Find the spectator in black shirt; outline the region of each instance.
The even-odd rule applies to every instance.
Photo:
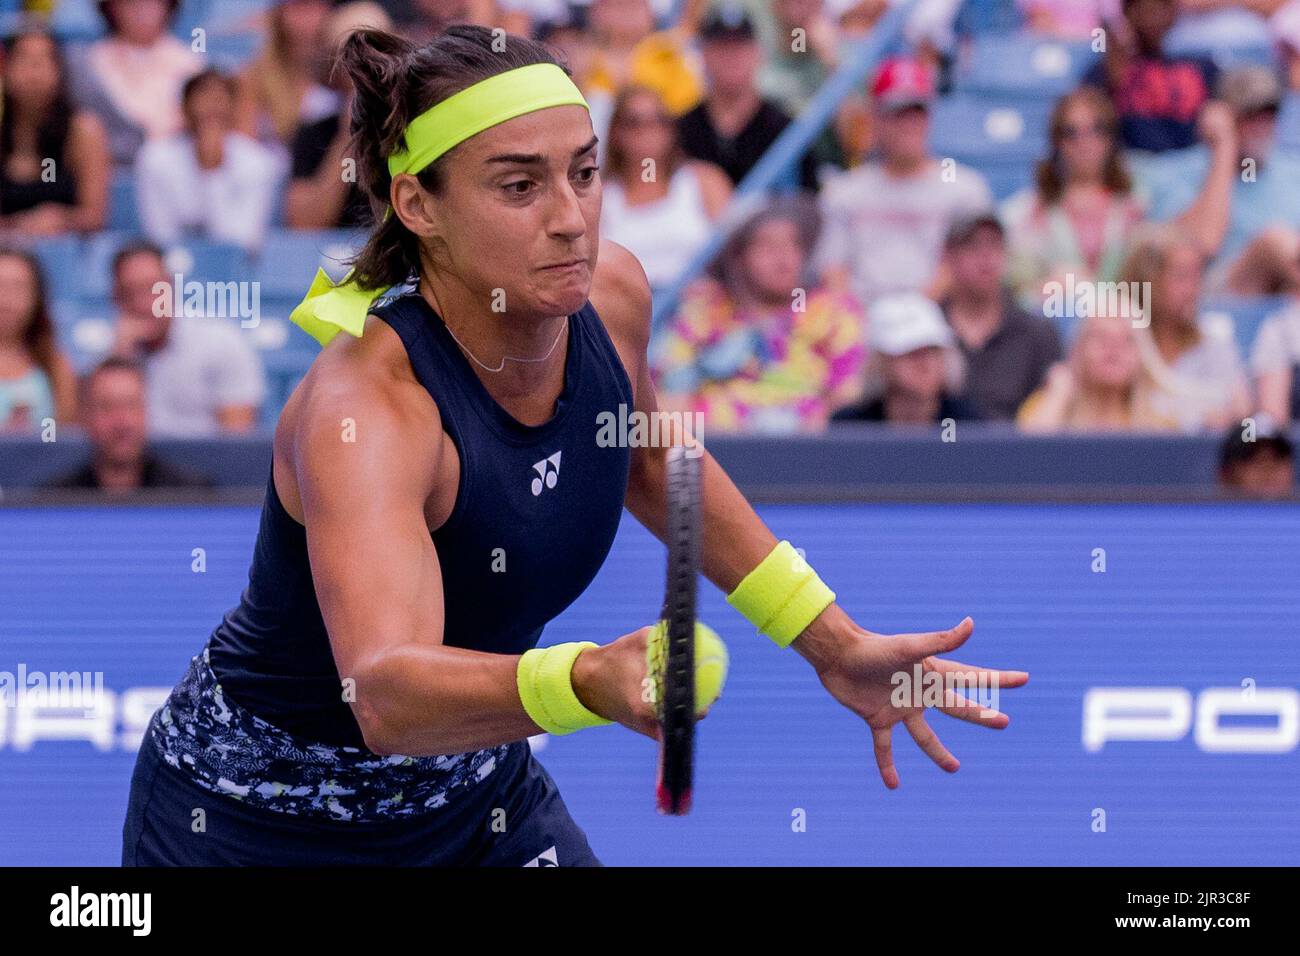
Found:
[[[359,173],[355,158],[348,155],[350,135],[347,121],[351,111],[351,93],[344,71],[338,69],[325,79],[341,93],[342,107],[338,113],[299,127],[291,147],[292,162],[290,182],[286,199],[285,220],[289,228],[308,230],[365,226],[371,222],[371,212],[357,181]],[[391,30],[391,22],[382,7],[368,1],[342,5],[327,19],[322,29],[322,49],[337,50],[348,34],[362,27]],[[333,63],[332,55],[325,60]]]
[[[708,14],[699,31],[706,78],[706,92],[702,102],[678,119],[679,138],[685,151],[691,157],[716,164],[726,172],[733,184],[738,184],[791,122],[791,117],[773,102],[760,97],[754,80],[763,55],[752,24],[741,8],[721,7]],[[798,184],[803,190],[817,191],[818,183],[815,158],[807,152],[798,165]]]
[[[84,426],[92,447],[92,460],[81,469],[50,482],[47,487],[69,489],[94,489],[112,493],[123,493],[144,488],[177,487],[211,488],[212,482],[206,477],[170,464],[153,454],[146,445],[147,422],[144,373],[140,366],[125,358],[111,357],[95,367],[83,380],[81,402]]]
[[[951,281],[947,295],[941,305],[968,367],[963,397],[978,409],[983,419],[1012,421],[1025,399],[1042,384],[1050,366],[1061,358],[1061,346],[1056,326],[1044,317],[1032,315],[1019,306],[1004,283],[1007,255],[1004,229],[996,215],[989,210],[955,221],[945,239],[945,258]]]
[[[301,126],[295,135],[291,150],[292,162],[286,220],[289,227],[295,229],[353,228],[366,225],[370,220],[370,213],[363,194],[355,181],[345,181],[342,164],[349,135],[341,114],[335,114]]]
[[[1218,78],[1214,63],[1201,57],[1170,57],[1163,52],[1164,40],[1178,17],[1178,0],[1122,0],[1123,18],[1109,25],[1104,56],[1084,77],[1084,83],[1102,88],[1112,98],[1120,123],[1120,137],[1126,149],[1154,153],[1191,147],[1197,144],[1197,117],[1203,105],[1209,100]]]

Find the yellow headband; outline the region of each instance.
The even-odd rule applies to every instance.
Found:
[[[404,139],[409,149],[396,152],[387,159],[390,175],[419,172],[459,143],[491,127],[524,114],[555,106],[578,105],[590,109],[580,91],[560,66],[550,63],[540,63],[506,71],[479,82],[437,104],[414,119],[405,130]]]
[[[550,63],[542,63],[509,70],[479,82],[437,104],[414,119],[404,132],[405,148],[387,158],[390,175],[418,173],[455,146],[478,133],[520,115],[556,106],[577,105],[590,109],[580,91],[560,66]],[[319,267],[307,294],[289,317],[324,346],[342,329],[359,338],[370,306],[386,289],[362,290],[351,279],[351,272],[337,286]]]

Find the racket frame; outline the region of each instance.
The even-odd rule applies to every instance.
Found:
[[[656,703],[659,711],[660,741],[656,803],[660,814],[683,815],[691,810],[695,743],[695,631],[701,531],[700,456],[690,454],[694,449],[674,445],[666,452],[666,540],[668,551],[665,596],[661,617],[665,624],[662,672],[656,676]]]

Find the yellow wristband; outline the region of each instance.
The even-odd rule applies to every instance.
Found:
[[[835,600],[835,595],[809,566],[788,541],[782,540],[762,562],[747,575],[727,598],[729,603],[780,647],[788,647],[821,612]]]
[[[590,641],[567,643],[529,650],[520,659],[517,669],[517,686],[523,706],[529,717],[542,729],[554,735],[563,735],[585,728],[613,723],[584,707],[572,688],[571,673],[576,658],[582,651],[598,645]]]

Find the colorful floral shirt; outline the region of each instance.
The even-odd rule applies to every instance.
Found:
[[[687,294],[677,315],[656,339],[654,368],[657,390],[664,396],[687,397],[690,411],[703,413],[705,426],[719,432],[787,432],[823,429],[832,411],[857,395],[865,356],[863,308],[851,293],[814,290],[807,297],[802,310],[760,315],[738,311],[732,298],[717,286]]]

